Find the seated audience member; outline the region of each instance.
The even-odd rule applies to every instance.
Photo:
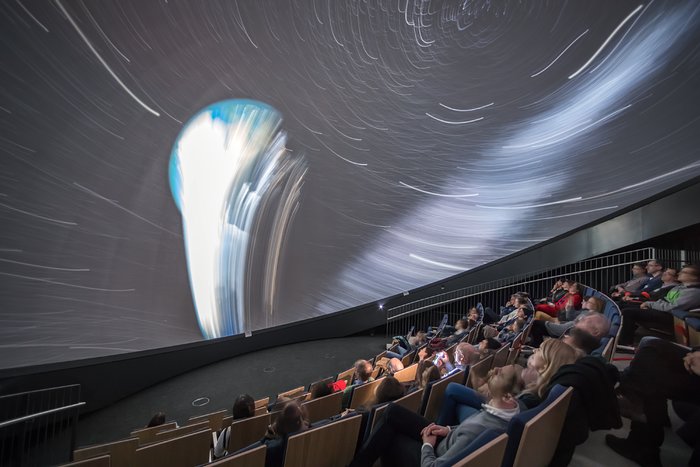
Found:
[[[415,378],[413,382],[409,387],[408,392],[412,392],[416,390],[424,388],[432,381],[440,379],[440,372],[438,368],[431,360],[426,359],[418,362]]]
[[[147,428],[149,428],[162,425],[165,423],[166,416],[164,412],[156,412],[152,417],[148,423],[146,427]]]
[[[255,415],[255,403],[253,398],[247,394],[243,394],[238,396],[234,402],[232,410],[233,421],[251,417]],[[223,457],[228,454],[227,450],[231,434],[231,426],[229,426],[219,434],[214,445],[213,455],[215,459],[218,458]]]
[[[513,397],[517,384],[517,378],[513,375],[498,374],[489,380],[489,391],[493,397],[487,402],[477,405],[480,411],[457,426],[449,428],[432,423],[414,412],[397,405],[391,404],[365,444],[360,448],[350,467],[371,466],[381,456],[383,466],[399,466],[408,467],[417,466],[440,465],[440,460],[454,455],[463,449],[486,429],[505,430],[511,418],[519,413],[520,407]]]
[[[511,324],[503,329],[498,335],[496,339],[502,344],[507,344],[511,343],[520,332],[522,332],[526,325],[526,320],[523,318],[518,318]]]
[[[596,297],[590,297],[586,302],[587,309],[582,309],[582,311],[576,315],[569,313],[560,314],[560,318],[564,319],[576,316],[572,321],[550,321],[534,320],[530,331],[529,340],[529,345],[537,348],[545,337],[549,337],[558,338],[565,334],[568,330],[578,325],[582,321],[586,319],[585,325],[597,327],[593,334],[599,338],[604,337],[608,331],[610,326],[609,320],[603,315],[604,301]],[[597,316],[591,320],[587,316]]]
[[[464,371],[468,367],[479,361],[480,357],[479,351],[472,345],[465,342],[461,342],[455,349],[454,356],[454,366],[458,369]]]
[[[570,283],[569,279],[559,278],[555,283],[553,287],[546,298],[540,300],[540,303],[555,303],[565,295],[568,291]]]
[[[553,377],[562,366],[574,363],[578,357],[577,353],[574,348],[557,339],[548,339],[537,349],[533,353],[528,360],[528,366],[531,366],[538,374],[536,381],[528,385],[519,398],[527,408],[532,408],[539,404],[546,396],[549,391],[551,381]]]
[[[355,362],[354,366],[355,370],[353,378],[353,384],[358,385],[373,381],[372,375],[373,367],[371,363],[366,360],[362,359]]]
[[[302,406],[296,401],[290,401],[285,404],[276,420],[269,426],[267,432],[261,442],[267,447],[265,467],[282,467],[284,464],[284,456],[287,440],[289,435],[302,431],[307,430],[309,426],[308,418]]]
[[[577,350],[580,351],[582,356],[589,355],[599,347],[602,339],[593,335],[581,328],[573,327],[566,333],[562,339],[563,342]]]
[[[404,369],[404,366],[401,360],[397,358],[391,358],[388,362],[386,368],[387,374],[389,375],[393,375],[397,372]]]
[[[385,376],[380,382],[375,391],[374,404],[380,404],[397,400],[405,395],[406,389],[402,383],[393,376]]]
[[[480,353],[480,359],[482,359],[494,353],[494,352],[502,347],[502,345],[495,337],[489,337],[484,339],[474,346]]]
[[[634,307],[635,304],[641,304],[641,302],[650,301],[654,301],[662,299],[670,290],[679,284],[678,279],[678,271],[673,268],[667,268],[661,275],[661,284],[653,290],[643,291],[638,294],[627,293],[622,297],[620,306],[627,307]]]
[[[522,298],[521,294],[516,293],[512,294],[509,300],[505,305],[500,307],[500,317],[502,318],[516,310],[518,298]]]
[[[602,358],[594,356],[584,356],[572,364],[564,365],[553,375],[545,392],[546,394],[556,384],[574,389],[554,455],[548,467],[563,467],[569,465],[576,447],[588,438],[589,431],[615,429],[620,428],[622,424],[614,391],[614,387],[618,380],[618,373],[617,368],[605,362]]]
[[[646,270],[645,265],[641,263],[635,263],[632,267],[632,279],[623,283],[617,284],[611,288],[610,297],[615,298],[623,296],[626,292],[630,292],[634,293],[640,290],[647,281],[648,277]]]
[[[649,293],[654,290],[661,286],[663,281],[662,276],[664,270],[664,266],[659,260],[652,259],[647,263],[645,268],[648,277],[646,281],[642,285],[642,286],[636,293],[641,293],[645,292]]]
[[[455,330],[452,334],[447,337],[447,346],[450,346],[458,342],[466,336],[469,330],[470,325],[468,320],[460,319],[455,324]]]
[[[629,346],[633,344],[635,331],[638,324],[660,327],[670,333],[673,327],[673,316],[670,312],[675,309],[687,311],[700,307],[700,266],[692,265],[686,265],[681,270],[678,277],[681,284],[673,288],[661,300],[643,302],[639,307],[623,307],[621,311],[623,319],[620,335],[619,344]]]
[[[659,451],[664,439],[664,424],[667,418],[667,400],[692,402],[696,405],[700,391],[700,352],[660,339],[645,339],[645,345],[640,345],[628,368],[621,373],[619,391],[621,395],[620,408],[624,416],[632,420],[627,438],[618,437],[610,434],[606,436],[606,444],[619,454],[644,466],[661,466]],[[696,444],[688,466],[700,465],[700,451]]]
[[[552,317],[557,317],[559,312],[563,310],[568,306],[580,310],[582,299],[579,283],[574,282],[569,285],[568,292],[556,302],[542,303],[535,306],[535,311],[543,312]]]

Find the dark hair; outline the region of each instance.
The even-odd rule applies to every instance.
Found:
[[[392,376],[386,376],[378,386],[375,393],[375,403],[378,404],[396,400],[402,397],[405,393],[405,389],[403,385],[399,380]]]
[[[655,262],[660,266],[662,270],[665,269],[666,266],[665,263],[659,260],[655,259],[651,259],[647,264],[647,266],[649,262]]]
[[[308,423],[305,411],[297,400],[291,400],[284,405],[273,425],[273,429],[276,434],[280,436],[285,437],[295,432],[303,430],[308,428]]]
[[[419,361],[417,365],[415,376],[414,383],[413,382],[414,387],[422,387],[421,385],[423,373],[427,370],[432,367],[437,369],[434,363],[427,358],[426,359]]]
[[[502,345],[501,344],[498,340],[492,337],[491,337],[483,339],[487,341],[486,348],[486,349],[491,350],[496,350],[500,349]]]
[[[234,420],[252,417],[255,413],[255,403],[253,399],[250,395],[246,394],[242,394],[237,397],[233,405],[232,413]]]
[[[570,329],[569,334],[573,341],[574,347],[578,348],[588,355],[597,349],[600,345],[601,340],[581,328],[574,327]]]
[[[684,265],[683,265],[682,269],[689,269],[693,272],[689,273],[691,274],[697,278],[700,278],[700,265],[688,264]]]
[[[165,423],[165,419],[166,417],[164,412],[156,412],[152,417],[148,423],[146,427],[148,428],[157,426],[162,425]]]
[[[334,392],[328,384],[317,384],[312,388],[311,393],[311,399],[315,399],[329,395]]]

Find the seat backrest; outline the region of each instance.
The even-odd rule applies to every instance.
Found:
[[[354,367],[353,367],[338,374],[336,381],[345,380],[349,387],[352,383],[352,379],[355,371]]]
[[[133,458],[135,451],[139,446],[139,442],[138,438],[127,438],[129,439],[119,440],[114,442],[80,448],[75,450],[73,454],[74,461],[78,461],[105,455],[109,455],[111,465],[115,467],[127,467],[133,462]]]
[[[255,408],[255,410],[254,415],[256,416],[263,415],[269,412],[267,406],[262,406],[264,407],[259,407]]]
[[[416,413],[420,412],[424,389],[418,389],[396,400],[395,403]]]
[[[76,461],[65,464],[62,464],[58,467],[110,467],[110,455],[104,455],[97,457],[93,457],[83,460]]]
[[[211,429],[207,429],[165,441],[151,444],[137,449],[135,453],[134,464],[135,467],[156,467],[160,466],[175,467],[191,467],[209,462],[209,452],[212,441]]]
[[[477,389],[477,387],[486,376],[492,365],[494,357],[495,356],[491,355],[470,366],[469,371],[467,376],[467,380],[466,385],[473,389]]]
[[[266,445],[261,445],[254,448],[232,455],[228,456],[205,465],[206,467],[213,466],[211,467],[265,467]]]
[[[130,433],[131,437],[135,437],[139,439],[139,444],[142,445],[152,442],[156,441],[155,436],[159,432],[171,430],[177,428],[177,423],[173,421],[173,422],[164,423],[164,424],[152,427],[138,429],[134,430]]]
[[[271,421],[270,413],[261,415],[235,421],[231,425],[231,433],[227,450],[229,452],[235,452],[263,438]]]
[[[423,414],[426,419],[433,422],[437,419],[443,402],[445,390],[448,384],[452,382],[460,384],[464,384],[465,376],[465,371],[458,371],[451,375],[436,381],[431,382],[425,390],[430,392],[427,397],[426,405],[423,411]]]
[[[327,386],[331,384],[335,381],[335,378],[331,376],[314,382],[309,384],[308,391],[306,392],[313,393],[316,387],[321,386]]]
[[[223,423],[223,419],[227,416],[228,410],[224,409],[211,413],[197,416],[189,417],[187,425],[199,423],[205,421],[209,423],[209,428],[213,431],[221,431]]]
[[[352,394],[351,402],[349,408],[356,409],[361,406],[365,406],[370,405],[374,397],[376,389],[383,379],[379,379],[374,381],[363,384],[355,387]]]
[[[514,417],[509,423],[507,431],[509,439],[503,461],[502,467],[546,467],[550,462],[556,449],[563,426],[573,389],[555,385],[545,400],[535,408],[527,410]]]
[[[337,421],[290,436],[287,442],[284,467],[306,467],[310,466],[325,467],[345,467],[350,463],[354,455],[360,428],[362,417],[357,415],[343,418]]]
[[[503,345],[494,355],[494,357],[491,368],[499,368],[504,366],[507,362],[509,354],[511,349],[508,345]]]
[[[511,348],[509,351],[506,361],[506,366],[509,365],[515,364],[521,351],[521,348]]]
[[[195,423],[174,429],[163,431],[155,434],[155,442],[160,442],[180,437],[184,435],[197,432],[202,430],[209,429],[209,424],[208,420],[203,422]]]
[[[407,353],[402,357],[401,361],[404,367],[405,368],[411,365],[412,362],[415,355],[415,351],[411,351]]]
[[[265,397],[257,400],[254,402],[254,405],[256,409],[262,407],[267,407],[269,403],[269,397]]]
[[[467,446],[458,456],[463,458],[455,462],[452,467],[489,467],[501,465],[508,440],[508,435],[494,430],[486,430]]]
[[[304,393],[305,393],[305,388],[304,386],[300,386],[283,392],[277,395],[277,399],[284,397],[291,398],[289,399],[294,398]]]
[[[416,363],[394,373],[394,377],[398,380],[403,383],[412,383],[415,379],[418,364]]]
[[[305,402],[301,405],[306,409],[308,416],[308,421],[311,423],[328,418],[341,413],[342,409],[342,402],[343,392],[339,391],[332,394]]]

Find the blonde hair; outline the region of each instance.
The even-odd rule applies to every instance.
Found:
[[[522,387],[522,380],[521,376],[522,368],[518,365],[509,365],[513,368],[513,372],[503,372],[503,366],[499,371],[495,371],[495,369],[489,370],[487,385],[489,394],[491,398],[498,398],[503,397],[509,394],[513,395],[519,392]]]
[[[539,373],[539,379],[527,390],[543,398],[545,390],[549,385],[551,379],[554,375],[563,365],[572,364],[577,360],[577,355],[575,351],[572,347],[557,339],[547,339],[539,348],[545,366]]]

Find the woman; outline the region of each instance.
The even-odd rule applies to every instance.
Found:
[[[267,451],[265,463],[265,467],[282,467],[284,463],[284,454],[288,437],[292,434],[302,431],[307,430],[309,426],[308,418],[305,411],[298,401],[293,400],[286,403],[278,417],[268,428],[267,432],[261,442],[267,446]]]
[[[372,466],[377,459],[381,457],[383,466],[398,466],[405,467],[433,465],[460,452],[486,429],[505,430],[510,420],[521,411],[518,404],[513,397],[518,380],[513,374],[498,374],[489,379],[489,390],[492,396],[488,402],[477,405],[480,411],[457,426],[451,428],[431,423],[426,419],[403,407],[393,404],[388,407],[383,418],[378,423],[367,442],[363,445],[351,464],[351,467]]]
[[[432,381],[440,379],[440,373],[438,368],[433,362],[427,359],[425,359],[418,362],[417,366],[415,378],[408,391],[409,392],[424,388]]]

